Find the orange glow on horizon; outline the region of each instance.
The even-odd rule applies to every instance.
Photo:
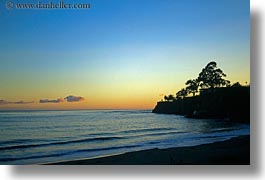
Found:
[[[71,102],[49,103],[42,103],[36,102],[28,104],[12,104],[0,105],[0,109],[5,110],[67,110],[98,109],[152,109],[155,107],[156,103],[157,100],[153,100],[141,99],[138,99],[140,98],[129,101],[121,99],[111,100],[113,99],[108,99],[103,102],[96,99],[87,100],[79,102]]]
[[[167,88],[155,88],[151,86],[149,87],[145,87],[146,89],[134,87],[134,90],[130,91],[125,91],[123,88],[119,91],[109,91],[109,94],[102,90],[94,91],[84,97],[84,100],[77,102],[71,102],[61,101],[58,103],[40,103],[38,98],[33,99],[30,97],[23,99],[25,102],[29,102],[34,101],[34,103],[24,104],[4,104],[0,105],[0,110],[64,110],[99,109],[152,109],[156,106],[157,102],[163,99],[164,95],[168,95],[171,94],[175,95],[180,88],[185,87],[185,85],[177,87],[172,86],[169,90],[167,86]],[[9,100],[13,102],[21,101],[21,98],[12,98],[4,100]],[[246,81],[244,82],[240,81],[241,85],[245,85]],[[57,99],[55,95],[52,99]],[[163,85],[158,85],[160,87]],[[130,87],[125,87],[128,89]],[[81,92],[80,94],[85,94]]]

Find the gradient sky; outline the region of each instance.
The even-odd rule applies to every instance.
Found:
[[[175,94],[185,83],[188,79],[196,78],[201,70],[208,62],[215,60],[218,66],[227,74],[227,78],[233,82],[239,81],[243,84],[250,81],[250,13],[249,0],[127,0],[84,0],[79,2],[91,3],[91,9],[75,10],[33,10],[5,9],[5,1],[0,1],[0,100],[11,101],[32,101],[36,103],[0,105],[0,109],[152,109],[161,98],[161,94]],[[63,98],[69,95],[83,96],[86,100],[81,102],[39,104],[39,99],[52,99]]]

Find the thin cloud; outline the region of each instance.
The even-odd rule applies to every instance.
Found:
[[[12,101],[0,100],[0,105],[4,105],[13,104],[27,104],[34,103],[34,101],[26,102],[28,101],[16,101],[14,102]]]
[[[38,102],[41,103],[59,103],[64,102],[64,99],[63,98],[59,98],[54,100],[44,99],[42,99]]]
[[[39,103],[54,103],[71,102],[79,102],[85,100],[85,98],[80,96],[76,96],[70,95],[64,98],[52,99],[41,99],[40,98]],[[24,100],[18,101],[9,101],[1,99],[0,100],[0,105],[18,104],[27,104],[34,103],[34,101],[22,101]]]
[[[64,98],[67,102],[79,102],[85,100],[85,98],[80,96],[75,96],[71,95]]]
[[[16,101],[18,102],[14,102],[14,104],[30,104],[35,102],[33,101],[27,102],[23,101]]]

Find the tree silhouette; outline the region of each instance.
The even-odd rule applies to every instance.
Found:
[[[230,81],[224,79],[222,78],[227,76],[226,75],[221,69],[217,68],[217,63],[213,61],[209,63],[208,63],[205,68],[203,68],[201,73],[199,75],[198,80],[200,83],[200,87],[205,88],[213,88],[217,87],[226,86],[230,84]]]
[[[185,88],[182,89],[176,93],[176,99],[180,99],[185,98],[188,94],[188,93],[187,89],[183,89]]]
[[[198,92],[199,82],[197,79],[192,79],[194,80],[188,80],[186,83],[187,87],[186,88],[188,94],[192,93],[194,97],[197,92]]]
[[[170,94],[168,97],[169,101],[174,101],[175,99],[175,97],[174,96]]]
[[[235,83],[230,87],[241,87],[242,86],[239,82],[237,82]]]
[[[169,102],[171,102],[175,100],[175,97],[174,96],[170,94],[171,95],[165,96],[164,95],[164,99]]]
[[[198,91],[199,87],[202,88],[213,88],[226,86],[227,87],[231,87],[230,82],[230,81],[223,78],[227,76],[226,75],[220,68],[217,68],[217,63],[213,61],[207,64],[202,70],[199,74],[198,78],[196,79],[192,79],[188,80],[185,84],[187,88],[182,88],[181,90],[176,93],[176,98],[172,95],[164,96],[165,101],[172,102],[176,100],[177,99],[182,99],[186,97],[190,94],[193,94],[194,97]],[[237,87],[242,86],[238,83],[234,83],[232,87]]]

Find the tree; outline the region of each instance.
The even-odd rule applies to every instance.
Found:
[[[164,97],[165,101],[169,101],[169,100],[168,96],[165,95]]]
[[[182,89],[176,93],[176,99],[180,99],[185,98],[188,94],[188,93],[187,89],[183,89],[185,88]]]
[[[241,87],[242,86],[239,82],[237,82],[235,83],[230,87]]]
[[[164,97],[165,101],[171,102],[175,100],[175,97],[174,96],[170,94],[171,95],[165,96]]]
[[[198,80],[200,83],[200,87],[205,88],[213,88],[217,87],[226,86],[230,84],[230,81],[224,79],[223,77],[226,77],[226,75],[221,69],[217,68],[217,63],[213,61],[209,63],[208,63],[205,68],[203,68],[201,73],[199,75]]]
[[[170,94],[168,97],[168,100],[172,102],[173,100],[174,102],[175,98],[174,96]]]
[[[198,92],[199,82],[197,79],[192,79],[194,80],[188,80],[186,83],[187,87],[186,88],[188,94],[192,93],[194,97],[197,92]]]

